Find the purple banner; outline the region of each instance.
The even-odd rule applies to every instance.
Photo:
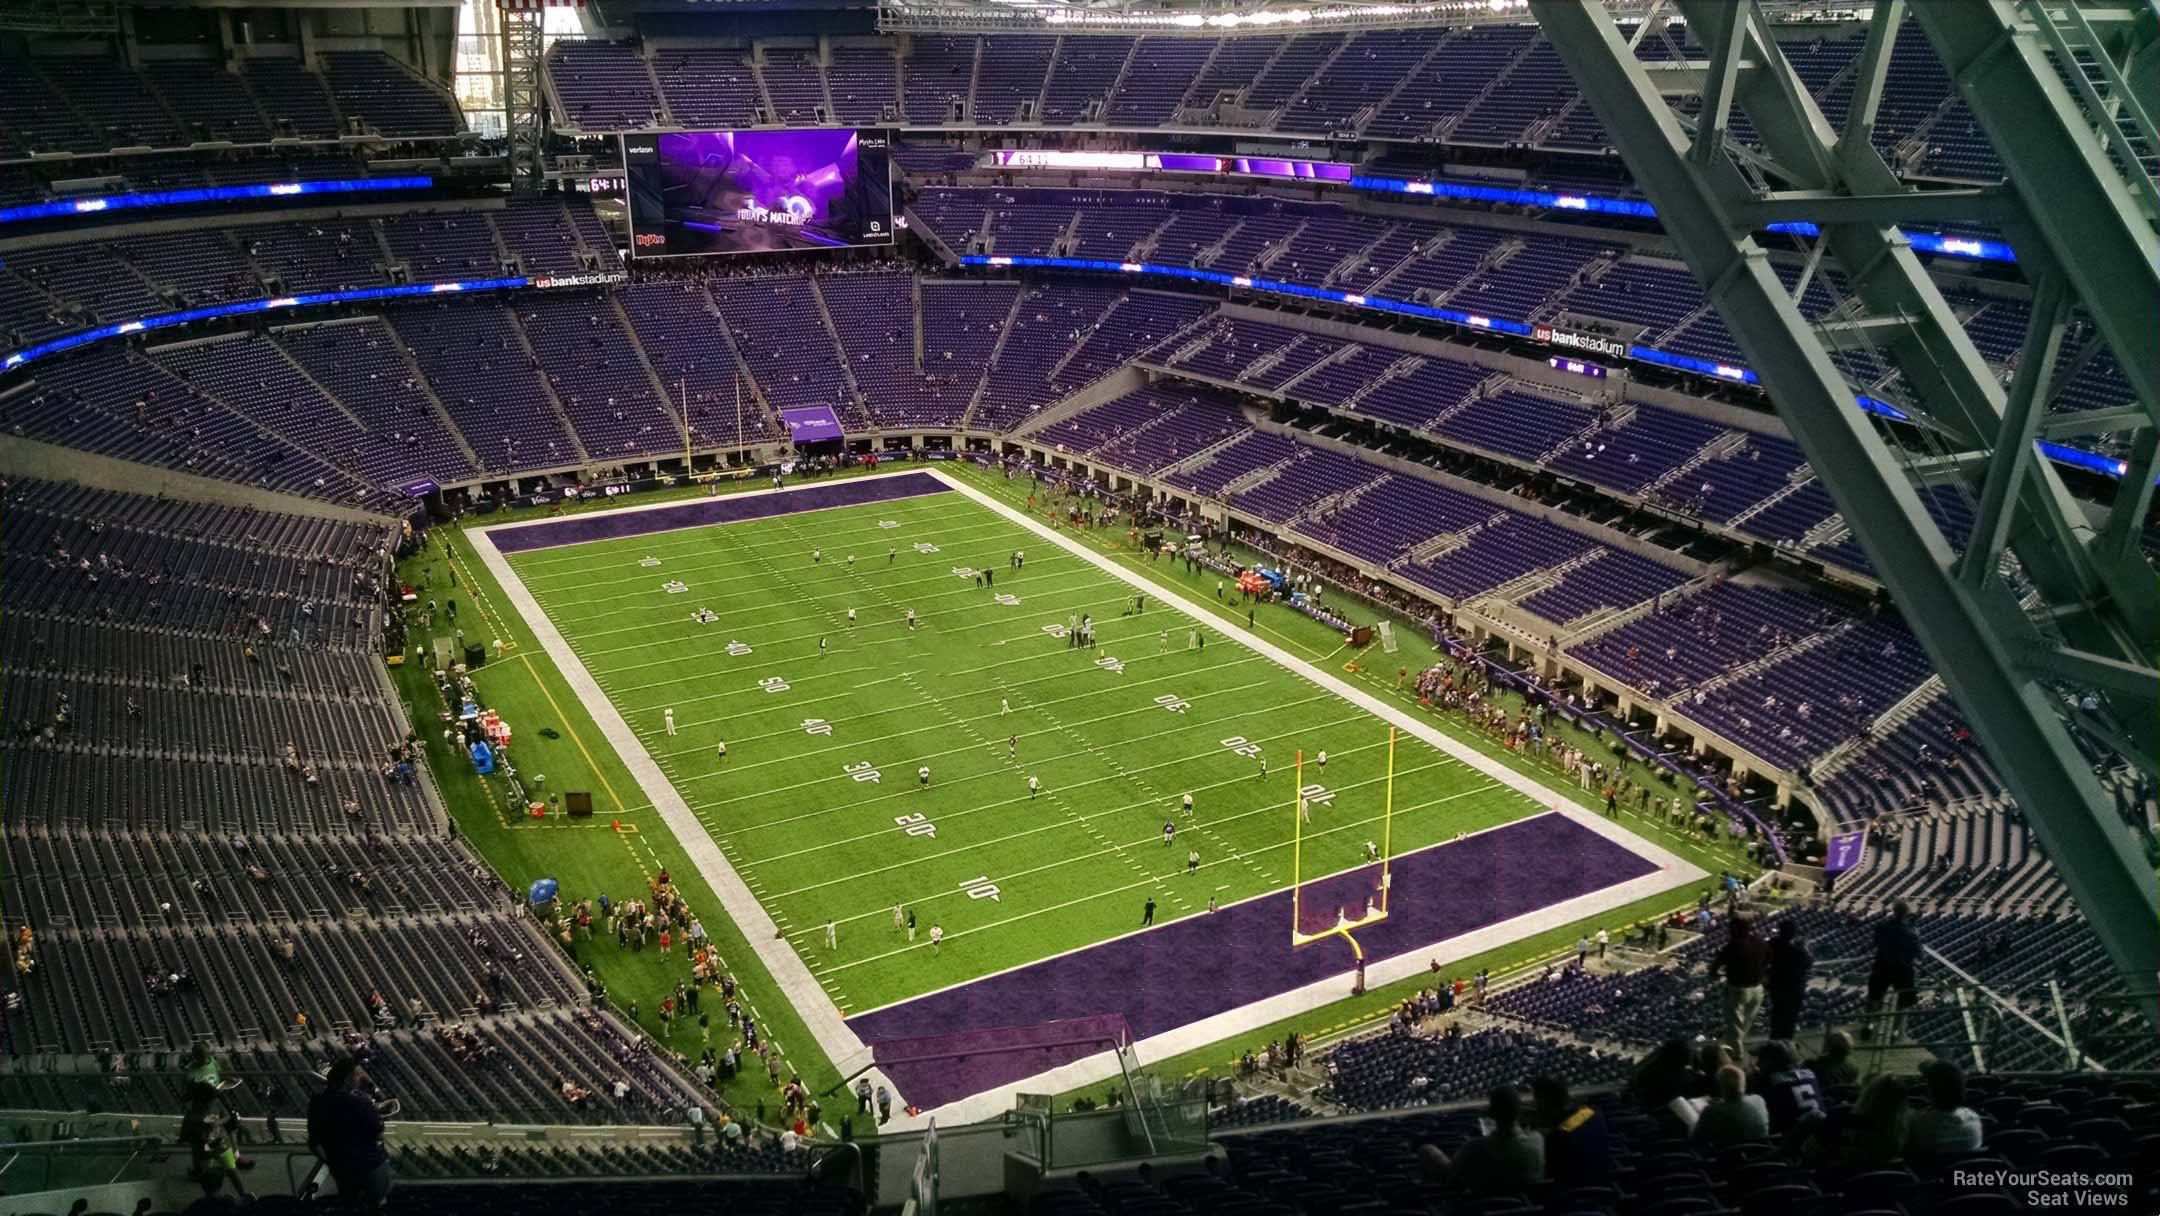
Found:
[[[1829,841],[1822,868],[1827,875],[1841,873],[1856,867],[1862,858],[1867,834],[1864,830],[1833,836]]]
[[[788,429],[792,440],[797,443],[805,443],[839,439],[843,437],[842,427],[830,406],[815,406],[786,409],[782,410],[782,418]]]

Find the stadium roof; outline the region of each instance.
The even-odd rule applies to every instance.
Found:
[[[1181,3],[1176,0],[883,0],[878,9],[881,29],[990,31],[1040,28],[1162,33],[1448,24],[1518,23],[1529,20],[1527,0],[1405,0],[1399,3],[1363,3],[1356,0],[1232,0],[1216,3]],[[1778,0],[1760,0],[1758,6],[1787,19],[1850,20],[1865,14],[1866,10]],[[1615,0],[1608,6],[1623,20],[1631,14],[1648,16],[1665,9],[1662,0]]]

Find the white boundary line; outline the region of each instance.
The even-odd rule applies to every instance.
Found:
[[[1706,877],[1708,872],[1565,797],[1400,709],[1378,699],[1249,631],[1227,625],[1177,594],[934,467],[927,471],[953,490],[1188,617],[1215,626],[1221,634],[1421,740],[1545,808],[1656,864],[1654,872],[1367,965],[1368,986],[1397,982],[1426,968],[1434,956],[1444,963],[1495,948],[1516,939],[1647,898]],[[1164,1058],[1331,1003],[1347,995],[1340,977],[1304,986],[1137,1042],[1145,1058]],[[1117,1074],[1116,1056],[1104,1051],[1053,1070],[950,1103],[929,1113],[953,1124],[989,1118],[1009,1109],[1017,1092],[1055,1093],[1104,1080]]]
[[[615,516],[660,510],[689,508],[704,503],[736,500],[796,492],[828,484],[822,480],[749,491],[738,490],[716,496],[672,499],[667,501],[624,506],[601,512],[583,512],[578,515],[507,522],[467,531],[469,538],[551,525],[562,525],[587,516]],[[593,537],[535,546],[519,553],[531,553],[602,541],[635,539],[639,536],[653,536],[752,520],[717,520],[708,522],[658,528],[630,537]],[[829,484],[850,485],[932,471],[924,468],[903,468],[892,472],[860,475],[841,479]],[[879,502],[902,502],[927,495],[905,495],[897,498],[848,503],[835,503],[815,510],[874,505]],[[495,549],[491,541],[487,548]]]
[[[863,1057],[866,1049],[762,905],[667,778],[494,543],[493,533],[512,527],[531,527],[532,522],[471,530],[466,535],[474,553],[499,582],[513,609],[519,613],[669,828],[689,860],[707,882],[826,1057],[840,1068]],[[890,1078],[873,1068],[871,1083],[891,1086]],[[788,492],[768,489],[745,494],[770,494]],[[629,510],[655,509],[657,504]]]
[[[924,473],[970,500],[1175,610],[1399,728],[1530,799],[1656,864],[1656,872],[1368,966],[1369,984],[1392,982],[1415,972],[1432,949],[1460,957],[1704,878],[1706,872],[1421,721],[1261,638],[1225,625],[1189,601],[932,466],[871,477]],[[493,542],[492,533],[557,521],[552,518],[468,530],[469,543],[588,710],[594,721],[741,930],[828,1059],[840,1064],[858,1058],[866,1048],[718,846],[670,783]],[[1149,1054],[1173,1054],[1334,1001],[1343,995],[1339,979],[1316,983],[1143,1040]],[[927,1112],[951,1120],[988,1118],[1008,1108],[1015,1092],[1039,1092],[1055,1079],[1055,1092],[1098,1081],[1116,1072],[1115,1056],[1103,1052],[1070,1065]],[[744,496],[794,492],[806,486],[740,492]],[[633,512],[686,504],[678,502],[621,508]],[[903,1130],[921,1120],[895,1115]],[[873,1068],[873,1083],[892,1083]]]

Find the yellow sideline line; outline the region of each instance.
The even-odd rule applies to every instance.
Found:
[[[614,804],[615,813],[619,815],[624,812],[624,804],[607,780],[601,768],[585,745],[545,683],[540,673],[532,667],[529,654],[518,654],[515,658],[523,664],[537,686],[563,724],[563,729],[586,760],[596,779]]]

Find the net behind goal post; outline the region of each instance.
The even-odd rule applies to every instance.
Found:
[[[1381,642],[1381,647],[1384,653],[1393,654],[1398,653],[1398,643],[1390,622],[1383,620],[1376,624],[1376,630]]]
[[[1350,933],[1387,919],[1391,885],[1392,790],[1396,731],[1390,727],[1383,813],[1377,856],[1369,856],[1365,864],[1341,872],[1319,876],[1308,881],[1303,870],[1303,830],[1309,821],[1318,787],[1306,785],[1303,779],[1303,755],[1298,753],[1293,808],[1292,946],[1299,947],[1331,937],[1342,937],[1363,955]]]

